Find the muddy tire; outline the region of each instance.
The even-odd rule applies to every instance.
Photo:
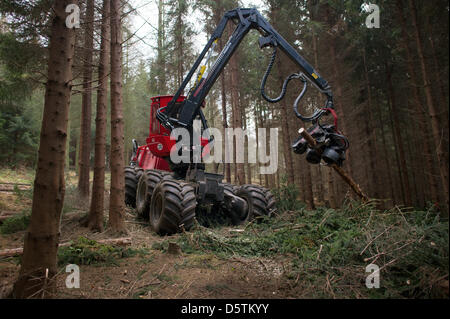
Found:
[[[169,172],[152,169],[143,171],[137,185],[135,205],[138,216],[148,220],[149,216],[149,211],[152,194],[156,186],[161,180],[164,176],[170,176]]]
[[[143,172],[143,169],[134,167],[127,166],[125,169],[125,205],[134,208],[136,208],[136,196],[137,186],[140,178]]]
[[[236,191],[237,191],[239,187],[232,184],[227,183],[223,183],[224,188],[224,192],[227,193],[227,192],[232,194],[235,195],[236,195]]]
[[[248,212],[245,221],[250,220],[257,219],[261,219],[266,216],[269,217],[276,213],[276,204],[275,199],[272,193],[267,189],[261,186],[257,185],[248,184],[242,186],[236,191],[236,195],[246,199],[248,206]]]
[[[194,224],[196,208],[197,204],[194,187],[190,184],[172,179],[164,178],[158,184],[154,190],[151,201],[149,219],[152,227],[154,231],[161,235],[169,235],[185,230],[189,230]]]

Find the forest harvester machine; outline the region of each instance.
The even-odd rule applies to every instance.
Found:
[[[199,119],[203,130],[207,129],[207,122],[203,113],[204,99],[244,37],[252,29],[256,29],[261,35],[259,42],[260,48],[269,47],[273,48],[273,54],[261,84],[261,94],[266,101],[273,103],[280,101],[285,95],[288,82],[293,79],[299,79],[303,84],[303,89],[294,104],[294,114],[303,121],[314,123],[308,130],[319,146],[311,147],[301,135],[292,145],[294,152],[301,154],[306,152],[306,158],[308,162],[317,164],[322,160],[327,164],[341,165],[349,142],[337,129],[336,125],[320,125],[319,117],[331,113],[336,118],[330,86],[309,63],[302,58],[296,51],[260,14],[256,9],[236,8],[225,13],[209,40],[174,96],[157,96],[152,98],[150,121],[150,132],[145,145],[140,146],[133,139],[133,153],[130,165],[125,168],[125,200],[127,205],[136,208],[139,215],[148,219],[153,229],[159,234],[171,234],[192,228],[197,213],[207,207],[210,214],[222,214],[230,218],[233,224],[240,224],[247,221],[273,215],[277,209],[275,199],[270,190],[258,185],[249,185],[235,186],[222,181],[223,175],[205,172],[205,164],[194,160],[195,146],[192,139],[180,149],[188,150],[190,161],[178,163],[171,160],[171,152],[178,151],[174,146],[178,142],[170,137],[172,131],[177,128],[186,128],[192,138],[194,120]],[[265,84],[275,60],[278,47],[301,69],[298,73],[291,74],[284,82],[280,96],[272,99],[265,94]],[[302,116],[298,110],[298,104],[306,91],[308,81],[327,97],[325,107],[318,109],[309,117]],[[234,23],[236,27],[212,66],[205,72],[207,63],[228,22]],[[186,97],[181,94],[198,68],[198,77]],[[202,154],[213,141],[213,137],[200,139]],[[205,58],[204,65],[200,65]]]

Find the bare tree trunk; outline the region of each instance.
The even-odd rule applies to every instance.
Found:
[[[429,187],[429,191],[433,202],[437,202],[438,198],[438,187],[435,179],[432,173],[433,163],[432,152],[430,148],[430,141],[427,135],[426,120],[422,105],[417,79],[418,79],[415,66],[413,62],[412,52],[409,47],[408,29],[404,15],[402,10],[403,6],[402,1],[397,0],[397,16],[400,21],[402,32],[402,44],[406,54],[408,70],[410,77],[414,109],[417,117],[418,134],[421,136],[420,141],[421,147],[425,156],[425,160],[423,161],[425,168],[425,175],[426,173]]]
[[[322,174],[322,167],[319,165],[317,165],[312,168],[313,170],[313,175],[316,180],[315,186],[316,194],[316,198],[320,206],[324,203],[324,182],[322,179],[323,175]],[[314,60],[314,65],[317,67],[319,64],[318,44],[318,40],[313,28],[312,33],[312,45]],[[320,102],[321,104],[322,94],[319,92],[317,92],[316,99],[316,107],[321,107]],[[311,11],[310,17],[313,21],[313,16]]]
[[[238,62],[238,57],[236,52],[231,58],[230,60],[231,86],[232,107],[233,115],[233,126],[236,130],[236,128],[242,128],[242,122],[241,109],[240,111],[241,106],[239,102],[239,85]],[[235,162],[236,174],[235,178],[239,185],[245,184],[245,178],[244,163],[239,163]]]
[[[262,111],[259,107],[259,103],[256,105],[254,110],[255,120],[256,136],[257,154],[259,154],[260,148],[259,142],[258,128],[263,128],[262,119]],[[256,164],[257,174],[259,177],[259,184],[263,186],[263,178],[261,173],[260,172],[261,166],[259,160]]]
[[[222,72],[221,77],[221,87],[222,107],[223,125],[224,131],[224,135],[222,136],[225,136],[225,132],[228,127],[227,113],[226,104],[226,93],[225,76],[225,72]],[[230,163],[224,163],[225,176],[227,183],[231,183],[231,168]]]
[[[315,209],[314,196],[313,197],[312,185],[311,168],[309,165],[305,167],[305,175],[304,173],[306,191],[305,196],[305,200],[307,204],[310,209]]]
[[[376,198],[380,198],[380,188],[381,188],[379,172],[376,163],[379,159],[379,152],[377,138],[374,125],[373,105],[372,98],[372,92],[368,69],[366,59],[366,52],[363,48],[363,54],[364,72],[368,97],[368,105],[369,123],[367,126],[368,132],[367,130],[369,145],[369,150],[373,152],[373,156],[370,156],[369,163],[371,173],[372,177],[373,187],[373,196]]]
[[[443,69],[439,64],[437,56],[435,42],[433,36],[433,31],[432,26],[429,21],[430,17],[428,16],[424,19],[426,19],[426,29],[429,36],[430,49],[435,72],[437,85],[439,86],[439,102],[441,113],[441,126],[448,127],[445,131],[445,140],[443,144],[447,146],[444,152],[448,153],[448,132],[449,134],[448,125],[449,115],[448,100],[448,96],[445,92],[446,81],[442,81],[441,72]]]
[[[282,129],[282,138],[284,158],[286,170],[287,180],[290,185],[294,185],[294,173],[292,153],[290,145],[291,141],[289,125],[287,110],[288,108],[286,104],[286,100],[284,99],[279,102],[279,106],[280,114]],[[282,68],[280,58],[277,62],[278,70],[278,80],[281,87],[284,81],[282,74]]]
[[[16,298],[50,298],[56,291],[56,282],[54,278],[57,272],[57,252],[59,241],[60,218],[65,194],[65,185],[64,172],[68,119],[71,89],[73,56],[74,52],[75,34],[74,30],[66,27],[65,21],[66,17],[65,8],[70,4],[77,4],[77,0],[54,1],[53,10],[54,14],[52,22],[49,51],[48,70],[48,80],[46,86],[45,99],[36,174],[34,185],[31,221],[24,240],[24,252],[19,275],[12,294]]]
[[[122,233],[126,232],[125,221],[124,190],[124,123],[122,107],[123,100],[122,93],[122,33],[120,15],[120,0],[111,0],[111,12],[110,16],[111,30],[111,153],[110,157],[111,177],[110,198],[109,221],[112,232]]]
[[[180,31],[176,33],[177,47],[178,45],[177,52],[178,56],[177,57],[177,87],[180,87],[183,80],[184,72],[184,65],[183,67],[184,55],[183,49],[184,43],[184,39],[183,35],[181,31],[183,29],[184,25],[183,18],[182,14],[186,8],[182,6],[182,2],[178,1],[178,11],[176,21],[178,30]],[[186,3],[183,4],[186,6]]]
[[[158,83],[158,94],[161,95],[167,94],[166,66],[165,59],[165,40],[164,17],[164,0],[158,0],[158,26],[157,45],[158,77],[157,75]]]
[[[331,63],[332,65],[333,78],[335,90],[335,107],[340,119],[340,125],[341,129],[344,134],[348,134],[348,128],[344,111],[342,103],[343,96],[343,92],[341,83],[340,78],[340,74],[338,68],[339,62],[337,58],[336,48],[337,46],[337,39],[331,35],[328,35],[327,37]],[[330,29],[335,23],[332,16],[330,4],[326,4],[325,12],[326,20]],[[347,160],[344,164],[349,175],[353,176],[350,163],[351,159],[349,150],[347,150],[346,155]]]
[[[441,180],[441,184],[446,201],[446,208],[448,213],[449,202],[448,173],[448,160],[445,153],[442,138],[443,131],[440,126],[437,109],[436,108],[433,101],[430,82],[428,78],[429,71],[426,65],[423,50],[423,42],[421,37],[417,20],[417,12],[415,4],[413,0],[409,0],[409,4],[411,11],[413,30],[415,38],[422,74],[427,106],[431,120],[433,138],[436,144],[436,150],[440,173]]]
[[[83,82],[82,105],[80,135],[79,169],[78,192],[83,199],[87,199],[89,196],[90,159],[91,141],[91,130],[92,96],[92,75],[93,53],[93,35],[94,29],[93,25],[94,19],[94,0],[87,0],[86,14],[84,28],[85,32],[84,51]]]
[[[246,176],[247,181],[246,182],[247,184],[251,184],[252,182],[251,164],[248,159],[248,154],[249,146],[251,142],[249,136],[246,151],[247,156],[246,157],[246,165],[247,169]],[[244,108],[244,112],[242,112],[242,120],[244,125],[244,129],[246,130],[248,129],[246,112]],[[246,105],[245,102],[244,100],[244,105]]]
[[[391,167],[389,159],[389,154],[386,142],[385,129],[384,131],[383,119],[381,109],[379,106],[378,124],[380,128],[381,132],[381,137],[383,148],[384,156],[382,157],[384,160],[384,170],[387,174],[386,173],[387,180],[385,184],[385,185],[389,185],[388,188],[390,192],[386,195],[391,197],[389,198],[391,199],[393,204],[396,204],[397,198],[396,199],[396,194],[394,190],[393,180]],[[379,105],[378,99],[378,95],[376,95],[376,105]],[[386,194],[386,189],[385,192]]]
[[[407,167],[404,148],[403,143],[403,139],[400,130],[400,120],[398,107],[399,107],[396,103],[395,92],[392,83],[392,74],[391,67],[386,62],[386,72],[388,89],[388,93],[391,106],[392,114],[392,118],[395,140],[397,145],[399,160],[400,167],[399,168],[401,180],[403,186],[404,192],[404,200],[406,205],[411,206],[412,204],[410,185],[408,180]]]
[[[101,45],[98,74],[99,78],[99,83],[97,93],[97,107],[96,124],[95,147],[95,161],[92,196],[91,206],[87,221],[87,226],[91,229],[99,232],[103,231],[103,218],[104,204],[105,182],[105,163],[106,141],[106,126],[108,90],[108,79],[110,59],[110,26],[108,17],[110,13],[110,0],[103,0],[101,35]]]

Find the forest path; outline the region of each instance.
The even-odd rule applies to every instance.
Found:
[[[57,277],[58,293],[57,298],[203,298],[298,298],[305,294],[283,275],[285,265],[289,262],[283,258],[245,258],[241,257],[223,258],[213,254],[181,253],[174,255],[169,253],[158,245],[166,241],[173,242],[181,235],[176,235],[161,237],[155,234],[145,223],[137,221],[129,211],[127,215],[128,228],[132,241],[131,249],[147,253],[127,258],[115,259],[113,264],[80,265],[80,289],[67,289],[65,282],[68,275],[65,271],[65,265],[59,265],[60,271]],[[86,228],[79,226],[79,219],[83,216],[84,212],[71,212],[64,215],[61,224],[62,243],[82,237],[97,240],[110,238],[107,233],[92,233]],[[5,291],[10,289],[18,274],[19,266],[17,257],[0,260],[0,285]],[[6,236],[2,235],[1,248],[16,248],[22,246],[24,231]]]

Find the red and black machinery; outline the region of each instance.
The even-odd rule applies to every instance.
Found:
[[[303,121],[313,123],[309,131],[316,140],[318,147],[311,149],[300,136],[292,145],[293,151],[300,154],[307,152],[307,160],[311,163],[319,163],[322,159],[327,164],[342,164],[348,144],[347,139],[337,131],[336,125],[321,125],[318,120],[324,115],[331,113],[335,116],[332,93],[329,85],[309,63],[300,56],[297,52],[260,14],[256,9],[245,9],[237,8],[226,13],[174,96],[158,96],[152,98],[150,122],[150,132],[145,145],[140,146],[133,140],[133,155],[130,165],[125,170],[126,204],[136,208],[138,214],[148,219],[154,230],[160,234],[169,234],[189,229],[193,224],[197,212],[206,210],[211,214],[221,214],[227,216],[236,225],[253,219],[273,215],[276,210],[274,197],[268,189],[258,185],[246,185],[236,186],[222,182],[223,175],[205,172],[205,164],[193,159],[199,151],[193,140],[182,141],[181,149],[189,151],[188,161],[174,162],[169,155],[176,150],[173,145],[181,141],[170,139],[171,132],[177,128],[185,128],[193,136],[195,119],[201,120],[201,130],[206,130],[208,126],[202,110],[205,98],[244,37],[253,28],[261,34],[259,41],[260,48],[271,47],[273,51],[272,57],[261,84],[261,94],[267,102],[276,103],[285,96],[287,85],[292,79],[299,79],[303,84],[303,89],[294,104],[294,114]],[[300,68],[298,73],[291,74],[284,82],[280,96],[272,99],[265,95],[265,84],[274,63],[278,47]],[[302,116],[298,110],[298,103],[305,93],[308,81],[327,97],[325,106],[317,110],[309,117]],[[211,67],[206,71],[207,62],[226,26],[230,21],[236,25],[234,31]],[[197,69],[198,75],[194,84],[186,96],[181,96]],[[201,154],[205,152],[211,140],[202,138],[200,142]]]

